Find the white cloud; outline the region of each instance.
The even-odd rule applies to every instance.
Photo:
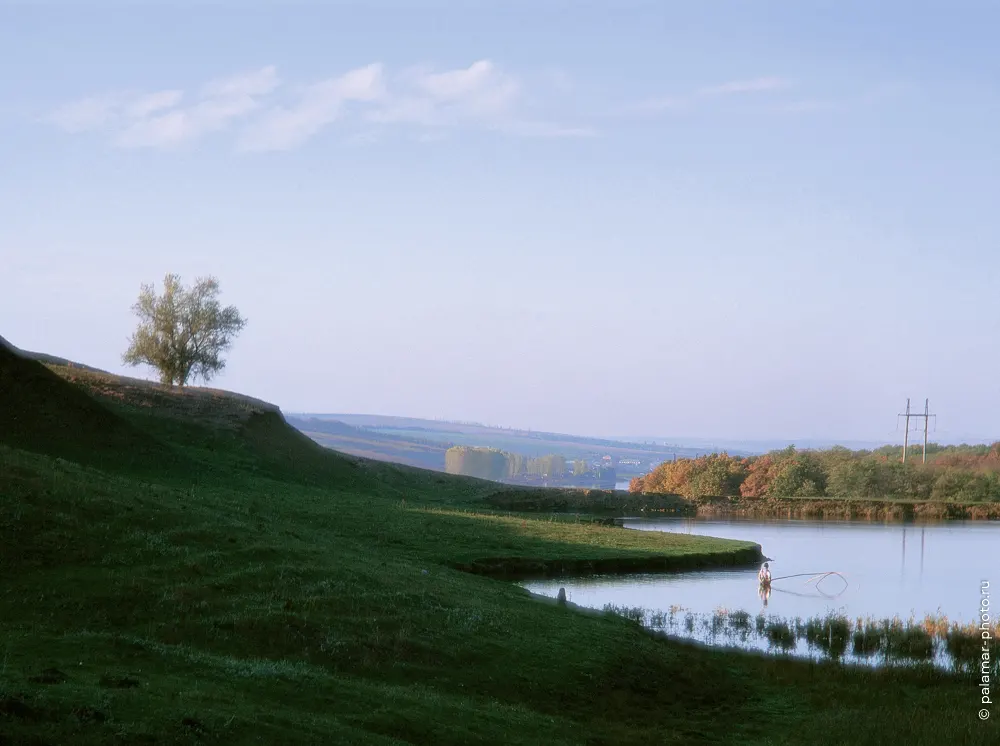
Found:
[[[452,127],[475,127],[521,136],[576,137],[594,134],[585,127],[558,125],[544,117],[528,116],[530,105],[525,103],[521,82],[489,60],[479,60],[466,67],[441,71],[414,67],[388,79],[381,64],[375,63],[307,85],[284,85],[273,65],[205,83],[191,96],[179,88],[139,93],[115,93],[86,98],[58,108],[48,120],[71,134],[92,131],[105,132],[114,144],[127,148],[169,148],[196,141],[210,134],[235,130],[238,151],[270,151],[296,148],[357,108],[362,121],[384,128],[391,125],[425,130]]]
[[[161,148],[175,146],[227,128],[235,121],[252,113],[260,106],[260,98],[274,90],[279,84],[275,68],[271,66],[211,82],[203,86],[197,99],[185,107],[181,105],[186,93],[178,88],[148,93],[116,93],[82,99],[59,108],[51,116],[51,121],[68,132],[107,131],[118,146],[130,148],[145,147]]]
[[[425,73],[418,76],[415,82],[418,89],[437,102],[459,104],[475,111],[486,112],[502,110],[511,104],[518,93],[518,83],[511,77],[499,71],[490,60],[479,60],[467,68],[438,73]]]
[[[143,118],[157,111],[172,108],[181,102],[184,94],[183,90],[166,90],[158,92],[140,96],[128,103],[125,107],[125,114],[131,118]]]
[[[370,120],[379,123],[406,123],[429,127],[452,126],[463,123],[495,124],[512,116],[520,91],[520,84],[511,76],[501,71],[489,60],[479,60],[468,67],[441,72],[433,72],[425,68],[415,68],[403,72],[398,81],[401,90],[368,115]]]
[[[300,145],[340,117],[345,102],[368,102],[377,100],[384,95],[383,67],[376,63],[347,72],[342,75],[304,87],[299,94],[295,103],[289,106],[274,107],[266,111],[241,134],[237,147],[244,151],[286,150]]]
[[[760,77],[752,79],[731,81],[723,84],[704,88],[699,92],[704,95],[721,95],[772,91],[787,88],[791,84],[786,79],[778,77]]]
[[[270,66],[258,70],[211,81],[202,87],[200,99],[187,107],[177,107],[184,93],[178,91],[164,92],[142,98],[159,105],[147,110],[146,114],[120,131],[116,137],[116,143],[123,147],[170,147],[196,140],[206,135],[227,129],[236,121],[249,115],[260,107],[260,98],[272,92],[279,84],[275,68]],[[173,93],[172,101],[168,93]]]
[[[382,124],[406,124],[435,129],[463,126],[474,126],[521,137],[590,137],[596,133],[588,127],[567,126],[526,114],[523,83],[512,75],[503,71],[490,60],[479,60],[467,67],[439,72],[424,68],[410,68],[400,76],[400,93],[386,100],[367,116],[371,121]],[[436,141],[439,135],[424,135],[418,138],[422,141]],[[564,76],[561,83],[568,86],[568,79]]]
[[[202,97],[207,98],[236,98],[262,96],[271,92],[277,88],[280,83],[275,66],[267,66],[258,70],[220,79],[216,79],[205,84],[202,88]]]

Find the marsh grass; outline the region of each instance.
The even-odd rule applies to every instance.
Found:
[[[856,661],[867,661],[885,665],[894,663],[913,664],[931,662],[946,670],[963,673],[980,664],[982,657],[983,629],[974,625],[961,625],[950,622],[944,615],[930,615],[921,620],[857,618],[853,623],[844,616],[833,614],[803,620],[799,618],[787,620],[772,616],[757,615],[753,619],[747,611],[718,609],[710,614],[686,613],[683,633],[692,638],[699,629],[706,640],[724,643],[738,641],[745,645],[756,642],[765,643],[768,649],[786,653],[796,651],[800,642],[821,654],[822,658],[835,662],[850,657]],[[681,630],[672,616],[638,608],[607,605],[604,610],[664,631],[680,634]],[[991,652],[992,672],[999,673],[996,636],[997,630],[995,623],[988,631],[987,649]]]
[[[794,630],[786,621],[780,620],[770,620],[765,627],[765,634],[769,643],[773,646],[785,651],[795,649],[797,642]]]
[[[858,619],[852,637],[852,653],[859,657],[872,656],[883,649],[883,636],[881,627],[871,619]]]

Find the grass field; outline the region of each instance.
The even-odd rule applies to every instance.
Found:
[[[717,651],[657,638],[618,616],[588,613],[531,597],[512,583],[455,569],[481,560],[590,561],[715,555],[721,562],[752,547],[740,542],[622,530],[563,517],[498,514],[487,501],[500,485],[337,455],[290,428],[270,405],[217,393],[169,392],[71,368],[46,369],[0,350],[0,744],[470,744],[845,744],[849,743],[990,744],[1000,737],[993,722],[979,722],[979,695],[971,679],[926,670],[871,672]]]

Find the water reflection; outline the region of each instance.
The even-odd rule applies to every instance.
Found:
[[[759,589],[758,594],[762,602],[763,607],[766,608],[771,594],[771,585],[761,585]]]

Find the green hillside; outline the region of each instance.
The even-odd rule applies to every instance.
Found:
[[[335,454],[288,426],[277,408],[245,397],[199,389],[176,391],[78,368],[43,365],[0,349],[0,561],[4,577],[0,602],[0,744],[695,744],[996,743],[999,734],[993,723],[979,723],[976,691],[969,680],[927,670],[867,672],[718,651],[656,638],[626,620],[538,601],[512,583],[456,569],[538,562],[654,561],[664,565],[742,562],[757,555],[758,547],[739,542],[619,529],[585,522],[491,513],[486,500],[510,487]]]
[[[64,380],[47,368],[34,361],[24,357],[6,344],[0,343],[0,433],[3,443],[15,448],[57,456],[89,465],[136,469],[150,469],[176,465],[176,455],[154,437],[102,406],[80,389],[66,384]]]

